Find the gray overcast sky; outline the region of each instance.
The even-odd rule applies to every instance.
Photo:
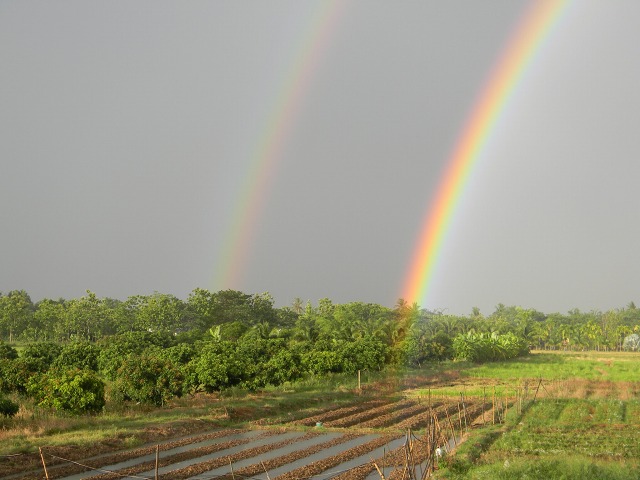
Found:
[[[104,297],[120,298],[157,291],[185,297],[193,288],[235,288],[250,293],[269,291],[280,306],[294,299],[377,302],[391,307],[397,299],[426,209],[447,160],[480,89],[527,3],[512,0],[413,2],[354,0],[345,4],[300,100],[251,240],[246,269],[238,285],[214,285],[232,215],[257,142],[317,4],[297,1],[119,2],[0,1],[0,291],[25,288],[33,299],[82,296],[87,288]],[[640,51],[640,2],[585,0],[572,2],[519,85],[469,183],[445,246],[427,307],[468,314],[475,305],[488,315],[498,303],[534,308],[547,312],[615,308],[640,300],[640,160]]]

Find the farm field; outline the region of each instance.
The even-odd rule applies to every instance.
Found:
[[[640,430],[640,357],[635,353],[609,352],[535,352],[530,357],[512,362],[501,362],[470,367],[464,371],[461,384],[431,391],[432,395],[454,395],[461,389],[469,394],[478,395],[487,391],[505,399],[504,403],[512,408],[506,412],[504,423],[473,430],[465,442],[435,478],[548,479],[552,478],[581,479],[639,479],[640,445],[637,440]]]
[[[291,480],[304,478],[327,479],[351,479],[408,478],[407,466],[412,467],[413,478],[421,478],[428,466],[435,467],[432,478],[541,478],[620,479],[637,478],[640,455],[640,381],[640,358],[635,354],[603,352],[577,353],[537,352],[525,359],[481,365],[447,362],[433,370],[393,372],[365,383],[361,392],[345,379],[333,392],[296,389],[295,384],[258,395],[210,398],[199,410],[190,410],[180,430],[151,424],[146,427],[147,435],[139,437],[144,443],[128,448],[114,440],[109,449],[109,438],[88,446],[60,443],[45,435],[39,441],[43,456],[33,451],[1,458],[0,477],[18,479],[46,478],[41,458],[45,459],[49,479],[81,479],[150,478],[179,479],[244,478]],[[434,447],[447,445],[451,451],[442,458],[433,457]],[[0,447],[11,441],[0,436]],[[75,437],[83,435],[79,426]]]

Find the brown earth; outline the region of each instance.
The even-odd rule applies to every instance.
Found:
[[[117,463],[150,455],[180,446],[195,445],[191,450],[158,459],[158,468],[167,467],[186,460],[194,460],[194,464],[186,468],[172,470],[158,477],[165,480],[188,478],[216,468],[229,466],[229,479],[233,478],[231,471],[233,464],[241,460],[256,458],[251,466],[233,470],[240,478],[253,476],[305,458],[332,446],[347,442],[366,433],[378,432],[378,437],[364,444],[353,447],[279,476],[278,480],[310,477],[366,454],[413,429],[425,428],[437,416],[445,432],[471,421],[469,417],[481,415],[482,405],[472,400],[467,402],[465,411],[454,401],[435,401],[430,404],[418,400],[404,399],[398,400],[397,390],[390,396],[381,395],[371,398],[376,391],[370,387],[361,397],[355,397],[352,404],[340,408],[310,409],[306,417],[297,412],[291,412],[295,419],[275,427],[263,418],[256,418],[260,413],[259,409],[233,409],[226,413],[236,419],[253,420],[251,429],[262,429],[261,435],[248,439],[239,439],[198,447],[195,443],[245,431],[238,429],[219,429],[215,423],[198,420],[170,423],[145,429],[137,436],[148,445],[139,448],[123,449],[123,439],[114,438],[92,446],[90,452],[72,445],[61,447],[42,447],[42,457],[37,453],[0,458],[0,478],[16,480],[45,479],[42,459],[46,462],[48,478],[52,480],[91,470],[97,470]],[[397,470],[403,468],[404,450],[398,449],[335,478],[363,479],[375,469],[376,464]],[[259,457],[268,452],[321,434],[325,431],[342,432],[339,437],[262,462]],[[135,476],[154,469],[156,462],[146,460],[128,468],[112,472],[105,472],[92,477],[98,480],[108,480],[129,476]],[[251,447],[251,442],[268,435],[275,435],[291,430],[308,428],[320,422],[323,426],[294,439],[281,440],[268,445]],[[228,455],[222,453],[225,449],[245,445],[247,449]],[[197,458],[221,451],[221,457],[199,462]],[[420,386],[419,381],[403,379],[404,383],[414,388]],[[422,379],[430,385],[436,384],[433,379]],[[466,411],[467,418],[457,418]],[[423,458],[416,453],[415,460]]]

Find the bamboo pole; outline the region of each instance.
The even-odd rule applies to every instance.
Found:
[[[386,480],[384,475],[383,471],[381,471],[376,462],[372,460],[373,464],[379,475],[381,479],[382,480]]]
[[[486,396],[486,387],[487,386],[483,387],[483,393],[482,412],[483,426],[486,424],[485,419],[485,414]]]
[[[155,474],[154,476],[155,480],[158,480],[159,476],[158,474],[159,472],[159,445],[156,445],[155,456]]]
[[[42,448],[40,447],[39,446],[39,451],[45,474],[45,478],[48,480],[49,480],[49,476],[48,474],[46,465],[44,457],[42,452]]]
[[[505,406],[504,421],[506,421],[506,417],[508,414],[508,393],[506,387],[505,389]]]
[[[539,389],[541,384],[542,384],[542,378],[540,378],[537,386],[535,392],[532,402],[535,402],[538,392]]]
[[[493,389],[492,408],[492,424],[495,425],[495,421],[496,403],[496,390],[494,385]]]
[[[468,417],[466,409],[466,404],[464,398],[464,393],[461,393],[462,413],[463,411],[464,420],[464,424],[465,432],[469,431],[468,430],[468,424],[470,423]]]
[[[263,462],[262,461],[260,462],[265,472],[267,479],[267,480],[271,480],[271,479],[267,470]]]
[[[445,409],[446,416],[452,433],[454,444],[454,446],[457,446],[456,434],[455,429],[452,422],[447,409],[446,411]]]

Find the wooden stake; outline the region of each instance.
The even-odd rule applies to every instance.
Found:
[[[386,464],[386,446],[383,450],[383,455],[382,472],[382,480],[384,480],[384,472]]]
[[[542,377],[541,379],[540,377],[539,382],[536,388],[536,389],[532,402],[535,402],[538,392],[539,389],[541,384],[542,384]]]
[[[372,460],[373,463],[375,468],[380,476],[381,480],[386,480],[383,473],[378,466],[375,461]]]
[[[483,427],[486,423],[485,414],[486,396],[486,387],[483,387],[483,394],[482,411]]]
[[[271,480],[268,472],[265,466],[264,467],[264,463],[262,461],[260,462],[266,474],[267,478],[267,480]]]
[[[39,447],[39,451],[45,474],[45,478],[48,480],[49,480],[48,472],[47,471],[46,465],[42,451],[41,447]]]
[[[464,393],[461,393],[462,413],[463,411],[464,421],[464,426],[465,432],[468,431],[468,426],[469,422],[467,413],[466,409],[466,405],[464,399]]]
[[[492,409],[492,424],[495,425],[495,421],[496,401],[496,392],[495,385],[493,389]]]
[[[452,432],[454,444],[454,446],[457,446],[456,434],[455,429],[452,422],[447,409],[446,411],[445,409],[446,416]]]
[[[155,480],[158,480],[159,476],[158,477],[159,469],[159,445],[156,446],[155,457],[155,477],[154,475]]]
[[[508,413],[508,400],[507,391],[505,387],[505,408],[504,419],[506,422],[506,417]]]

